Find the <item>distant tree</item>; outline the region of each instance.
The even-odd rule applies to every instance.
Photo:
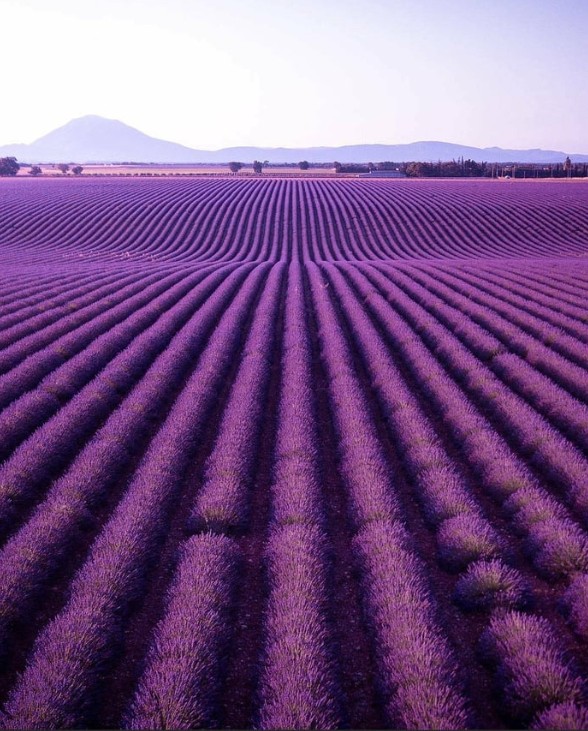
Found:
[[[365,173],[369,172],[368,165],[361,164],[357,163],[346,163],[344,164],[339,164],[337,171],[339,173]]]
[[[17,162],[16,157],[5,157],[0,159],[0,176],[14,176],[19,172],[20,166]]]
[[[58,169],[62,172],[62,174],[66,175],[69,170],[70,169],[68,164],[65,164],[63,163],[58,165]]]
[[[260,174],[262,173],[263,167],[263,163],[259,161],[255,160],[253,163],[253,169],[255,173]]]
[[[375,166],[376,170],[387,171],[394,171],[398,169],[399,164],[391,161],[384,161],[376,164]]]
[[[27,173],[33,176],[38,176],[42,174],[43,172],[40,166],[36,165],[33,165]]]
[[[83,171],[83,167],[79,165],[77,165],[72,168],[72,173],[77,176],[81,175]]]
[[[424,163],[416,162],[412,162],[405,166],[405,174],[409,177],[424,177],[426,174],[426,168]]]
[[[572,164],[571,160],[569,156],[567,156],[563,165],[563,169],[568,177],[571,177],[572,169]]]
[[[300,162],[299,163],[298,165],[300,170],[308,170],[310,166],[309,162],[305,160]]]
[[[401,170],[409,177],[482,177],[492,173],[486,162],[479,163],[473,160],[460,158],[458,161],[454,160],[450,161],[433,163],[427,162],[411,162],[401,166]],[[514,167],[508,169],[514,174]]]
[[[243,166],[243,164],[239,162],[229,162],[229,167],[232,173],[237,174],[239,171]]]
[[[342,167],[341,163],[335,161],[333,166],[336,173],[340,173],[342,168]]]

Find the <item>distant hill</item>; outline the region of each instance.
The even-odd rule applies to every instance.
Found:
[[[13,155],[20,161],[29,163],[88,162],[189,163],[226,163],[233,160],[249,163],[256,159],[273,163],[296,163],[301,160],[326,163],[336,161],[343,163],[430,161],[448,161],[462,157],[482,162],[556,163],[563,161],[568,153],[541,149],[523,150],[510,150],[497,147],[480,148],[436,141],[426,141],[397,145],[366,144],[336,147],[283,148],[235,147],[212,151],[194,149],[175,143],[154,138],[119,121],[107,119],[93,114],[73,120],[30,144],[14,144],[0,147],[0,157]],[[569,154],[573,162],[588,162],[588,154]]]
[[[148,162],[183,162],[195,160],[195,151],[178,144],[153,138],[119,121],[107,119],[98,116],[90,115],[76,119],[38,139],[30,145],[12,145],[0,147],[0,156],[15,155],[18,160],[26,162],[120,162],[125,161]]]

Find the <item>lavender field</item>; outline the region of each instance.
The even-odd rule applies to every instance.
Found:
[[[223,179],[0,180],[0,726],[7,728],[503,728],[572,729],[588,727],[588,184],[475,181]]]

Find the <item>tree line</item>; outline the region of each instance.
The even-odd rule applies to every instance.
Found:
[[[347,173],[356,174],[383,171],[397,171],[411,178],[432,178],[436,177],[459,178],[496,178],[500,177],[521,178],[543,178],[588,177],[588,163],[572,163],[568,156],[564,162],[548,164],[540,163],[490,163],[461,158],[450,161],[426,162],[417,161],[407,162],[388,161],[376,163],[320,163],[311,164],[307,161],[278,165],[278,167],[298,167],[302,170],[307,170],[312,167],[333,169],[335,173]],[[255,173],[261,173],[263,168],[269,165],[267,161],[263,163],[255,160],[252,166]],[[229,167],[232,173],[238,173],[245,165],[239,162],[230,162]]]
[[[16,157],[11,156],[0,158],[0,176],[16,176],[21,168],[22,167],[28,167],[28,174],[36,177],[43,174],[43,169],[38,165],[24,165],[19,164]],[[77,176],[82,174],[84,168],[80,165],[71,166],[67,164],[63,163],[57,166],[63,175],[67,175],[70,170],[73,174]]]
[[[568,156],[564,162],[548,164],[540,163],[514,163],[510,162],[500,163],[477,162],[471,159],[460,158],[452,161],[424,162],[419,161],[405,162],[395,162],[391,161],[379,163],[355,164],[348,164],[334,163],[334,170],[338,173],[367,173],[371,172],[396,170],[411,178],[432,178],[437,177],[460,178],[480,177],[493,178],[503,177],[518,178],[543,178],[588,177],[588,163],[572,163]]]
[[[573,163],[568,156],[562,163],[517,163],[513,162],[497,163],[477,162],[473,160],[462,158],[448,162],[415,162],[399,164],[398,168],[409,177],[478,177],[495,178],[499,177],[522,178],[558,178],[575,177],[579,178],[588,177],[588,163]]]
[[[496,178],[500,177],[521,178],[588,178],[588,163],[573,163],[568,156],[562,163],[543,164],[535,163],[490,163],[461,158],[450,161],[426,162],[415,161],[402,163],[390,161],[375,163],[318,163],[312,164],[306,161],[281,165],[278,167],[297,167],[304,172],[312,167],[321,168],[331,168],[337,173],[367,173],[381,171],[398,171],[408,177],[420,178],[446,177],[450,178],[477,177]],[[0,162],[0,176],[16,176],[21,167],[28,167],[28,174],[36,177],[43,174],[43,169],[38,165],[20,165],[15,157],[1,157]],[[64,176],[70,172],[77,176],[81,175],[84,169],[81,165],[70,165],[63,163],[56,166]],[[254,173],[261,174],[264,168],[272,166],[267,160],[263,162],[255,160],[252,165]],[[245,165],[240,162],[233,161],[228,164],[229,170],[236,175]]]
[[[268,160],[263,162],[255,160],[252,164],[253,171],[257,174],[262,174],[263,168],[271,166]],[[311,164],[307,161],[302,161],[295,164],[288,164],[286,165],[278,164],[278,167],[293,167],[298,166],[300,170],[308,170]],[[229,168],[231,172],[235,174],[239,172],[245,165],[240,162],[233,161],[229,163]]]

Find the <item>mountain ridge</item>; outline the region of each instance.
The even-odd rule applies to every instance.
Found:
[[[118,120],[107,119],[96,115],[88,115],[74,119],[29,144],[16,144],[0,146],[0,157],[14,155],[21,163],[57,163],[61,162],[94,163],[197,163],[222,164],[234,160],[249,164],[255,159],[275,163],[296,163],[303,159],[313,163],[326,163],[336,161],[343,163],[359,163],[393,161],[398,162],[420,161],[425,162],[448,161],[462,157],[482,162],[554,163],[563,162],[568,153],[573,162],[588,163],[588,154],[577,154],[537,148],[522,150],[505,149],[495,146],[483,148],[431,140],[402,144],[361,144],[338,146],[317,146],[301,148],[244,146],[229,147],[216,150],[200,150],[150,136]]]

